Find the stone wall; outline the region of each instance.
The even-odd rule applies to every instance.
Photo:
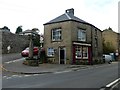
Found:
[[[95,59],[100,60],[102,59],[103,48],[102,43],[102,32],[100,30],[93,26],[77,22],[71,21],[67,21],[65,22],[57,23],[46,25],[44,27],[44,47],[47,54],[47,48],[52,47],[54,48],[56,52],[55,51],[55,56],[51,57],[48,57],[48,59],[50,59],[54,58],[56,63],[59,63],[59,48],[61,47],[65,47],[66,49],[66,61],[68,64],[72,63],[73,57],[73,52],[72,45],[74,41],[78,41],[77,38],[78,27],[79,28],[81,28],[86,30],[86,42],[80,42],[83,43],[88,43],[92,45],[92,59],[95,60]],[[58,27],[62,28],[62,33],[61,31],[62,36],[61,34],[62,38],[61,41],[55,42],[51,40],[52,29],[56,28],[60,28]],[[97,38],[97,41],[94,40]]]
[[[2,43],[1,41],[2,45],[2,54],[7,54],[8,52],[7,47],[10,46],[11,48],[9,53],[19,53],[27,47],[29,46],[29,43],[28,36],[23,36],[17,35],[7,31],[0,31],[1,34],[2,32],[1,36],[2,34]]]

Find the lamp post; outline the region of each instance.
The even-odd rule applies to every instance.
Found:
[[[43,46],[43,38],[41,33],[40,38],[40,45],[38,55],[38,59],[40,59],[41,50]]]
[[[120,33],[118,33],[118,60],[120,60]]]

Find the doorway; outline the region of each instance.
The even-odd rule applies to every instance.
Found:
[[[66,64],[66,49],[64,48],[59,48],[59,64]]]

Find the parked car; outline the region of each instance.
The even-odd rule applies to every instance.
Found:
[[[29,47],[26,48],[26,49],[21,52],[21,55],[24,57],[28,57],[29,55]],[[33,50],[33,55],[38,55],[39,48],[38,47],[34,47]]]
[[[112,56],[110,55],[103,55],[103,58],[104,62],[108,62],[107,63],[111,64],[112,60]]]

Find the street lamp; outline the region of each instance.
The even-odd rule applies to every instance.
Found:
[[[118,33],[118,60],[120,60],[120,33]]]

